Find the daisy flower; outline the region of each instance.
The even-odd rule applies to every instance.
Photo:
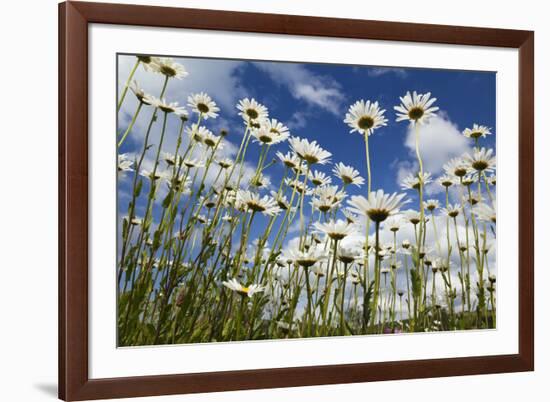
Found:
[[[487,222],[491,222],[496,224],[496,212],[494,208],[485,203],[479,203],[473,207],[473,211],[476,215],[480,219]]]
[[[221,140],[222,138],[221,136],[217,136],[214,134],[209,130],[204,130],[203,132],[204,134],[202,142],[208,147],[212,148],[217,147],[218,151],[219,150],[223,149],[223,144],[221,144]]]
[[[414,174],[410,174],[404,178],[401,183],[401,188],[404,190],[420,190],[420,178],[418,174],[412,175]],[[430,173],[424,172],[422,175],[422,183],[424,186],[432,182],[431,175]]]
[[[300,165],[300,161],[298,157],[295,154],[288,152],[285,154],[277,150],[276,155],[277,157],[286,167],[291,168],[295,168]]]
[[[306,186],[304,188],[304,183],[300,180],[295,180],[288,178],[285,179],[285,184],[297,192],[301,194],[305,191],[305,194],[310,194],[311,190]]]
[[[150,66],[153,71],[164,75],[171,78],[181,79],[187,76],[188,72],[186,71],[184,66],[180,64],[175,62],[172,58],[160,58],[156,57],[151,60]]]
[[[156,180],[163,179],[167,178],[167,174],[165,172],[157,171],[153,174],[153,171],[151,171],[146,169],[142,169],[139,174],[144,177],[146,177],[150,179],[151,180]]]
[[[200,159],[190,158],[186,158],[183,162],[184,165],[188,168],[200,168],[205,166],[205,165],[204,161]]]
[[[402,201],[406,194],[399,194],[395,193],[391,194],[385,194],[383,190],[369,193],[368,199],[362,196],[352,196],[348,203],[353,211],[367,216],[375,222],[379,223],[387,219],[391,215],[396,214],[401,206],[408,201]]]
[[[311,173],[309,179],[314,186],[325,186],[330,185],[332,181],[331,177],[326,175],[324,172],[319,171],[315,171]]]
[[[191,127],[186,127],[185,130],[190,139],[199,143],[203,143],[206,136],[209,135],[213,135],[213,133],[205,127],[203,126],[197,126],[197,124],[192,124]]]
[[[465,186],[469,186],[473,184],[475,181],[474,175],[472,174],[470,174],[462,178],[462,182],[461,184]]]
[[[151,71],[154,69],[151,67],[151,63],[157,58],[153,57],[144,55],[136,55],[137,58],[141,63],[142,64],[145,71]]]
[[[314,194],[320,198],[324,198],[335,203],[343,200],[347,195],[345,191],[337,189],[339,186],[333,185],[318,187],[314,190]]]
[[[308,170],[308,166],[307,162],[303,161],[298,158],[299,162],[297,166],[292,169],[294,173],[295,173],[299,176],[305,176],[305,175]]]
[[[395,215],[390,217],[384,222],[384,228],[385,228],[392,232],[396,232],[400,230],[403,225],[403,217],[399,215]]]
[[[195,217],[195,218],[198,223],[205,225],[210,223],[210,219],[209,219],[204,215],[200,214]]]
[[[432,211],[439,208],[440,207],[440,203],[438,200],[434,199],[430,199],[424,202],[424,206],[427,210]]]
[[[191,180],[189,177],[185,178],[185,175],[179,175],[181,176],[173,177],[171,181],[171,185],[175,190],[180,191],[180,190],[185,194],[188,192],[191,185]]]
[[[464,195],[462,199],[463,199],[463,201],[468,203],[473,206],[481,202],[483,202],[483,197],[479,197],[479,195],[473,193],[469,195]]]
[[[203,196],[202,195],[199,201],[199,205],[201,203],[208,209],[210,209],[216,206],[217,204],[217,202],[215,198],[214,197],[208,198],[206,198]]]
[[[180,107],[178,106],[178,102],[167,102],[165,98],[160,99],[153,96],[151,96],[150,101],[153,106],[159,109],[165,113],[176,113],[174,112],[182,113],[186,113],[186,111],[184,107]]]
[[[439,108],[431,105],[433,105],[438,98],[430,98],[431,93],[422,94],[418,94],[415,90],[412,95],[408,91],[404,97],[400,97],[401,103],[399,106],[393,106],[397,113],[397,117],[396,121],[401,121],[408,120],[413,123],[417,123],[422,124],[427,122]]]
[[[444,176],[440,176],[438,179],[439,184],[444,187],[447,188],[451,187],[456,182],[454,178],[452,176],[448,175],[442,175]]]
[[[229,158],[225,158],[223,159],[217,160],[216,162],[221,168],[226,170],[232,167],[233,165],[233,160]]]
[[[258,176],[252,178],[251,182],[249,183],[254,186],[260,188],[264,188],[269,187],[271,183],[270,179],[266,176],[260,173]]]
[[[324,277],[326,274],[327,269],[319,265],[314,265],[311,271],[313,274],[320,278]]]
[[[421,220],[421,215],[419,211],[412,210],[408,210],[404,212],[404,215],[406,219],[407,220],[414,225],[417,225]],[[426,216],[425,219],[427,221]]]
[[[334,208],[340,204],[340,202],[335,202],[332,200],[327,198],[321,197],[317,197],[319,198],[312,198],[311,202],[310,203],[315,209],[325,213],[330,211]]]
[[[333,173],[340,178],[345,185],[353,184],[359,187],[364,184],[364,179],[360,176],[359,171],[350,166],[345,165],[340,162],[333,167]]]
[[[187,99],[189,107],[196,113],[206,120],[209,118],[216,118],[220,109],[218,108],[216,104],[209,95],[203,92],[198,93],[189,95]]]
[[[245,208],[252,212],[260,212],[267,216],[274,216],[278,214],[281,210],[276,201],[276,200],[271,197],[266,195],[261,198],[258,194],[250,191],[244,190],[239,190],[237,193],[237,206]]]
[[[316,222],[314,225],[318,233],[322,233],[328,235],[331,239],[336,240],[341,240],[347,236],[352,234],[356,232],[355,225],[351,224],[345,220],[340,220],[339,220],[327,222],[327,223]]]
[[[493,150],[484,148],[475,148],[472,155],[468,154],[464,154],[464,161],[470,165],[474,169],[478,172],[487,171],[493,171],[496,166],[496,159],[493,155]]]
[[[231,223],[233,220],[235,218],[226,212],[222,217],[222,221],[229,223]]]
[[[268,109],[263,105],[259,103],[254,99],[244,98],[237,103],[237,109],[240,110],[239,114],[244,120],[246,124],[250,124],[251,122],[262,121],[268,118]]]
[[[222,282],[224,286],[238,293],[242,296],[248,296],[250,299],[254,294],[263,292],[265,289],[265,287],[258,284],[253,284],[247,287],[246,287],[239,283],[236,279],[233,278],[228,281],[224,281]]]
[[[402,268],[402,262],[398,260],[397,260],[390,263],[390,267],[392,270],[396,270]]]
[[[176,156],[168,152],[162,152],[162,157],[166,164],[170,166],[174,166],[176,163]],[[179,162],[181,162],[181,158],[179,155],[177,158],[178,163]]]
[[[275,191],[271,191],[271,195],[276,201],[278,206],[283,210],[287,210],[290,206],[289,202],[286,197],[285,195],[279,194]]]
[[[418,250],[418,254],[419,258],[423,258],[427,257],[426,259],[431,265],[431,263],[433,259],[430,257],[429,256],[433,253],[434,249],[433,247],[427,246],[423,246]]]
[[[349,264],[355,261],[360,259],[364,259],[363,251],[356,247],[344,246],[340,246],[337,252],[337,256],[338,260],[345,264]]]
[[[446,163],[443,167],[447,175],[459,177],[463,177],[467,175],[467,174],[471,172],[471,168],[467,162],[462,158],[457,157],[450,160]]]
[[[349,223],[358,223],[359,221],[359,216],[350,211],[348,208],[344,208],[342,211],[342,212],[346,219]]]
[[[131,224],[131,225],[138,226],[142,224],[143,223],[143,219],[135,216],[130,219],[128,218],[130,217],[126,216],[123,218]]]
[[[298,137],[294,137],[289,140],[292,150],[302,159],[306,161],[310,165],[318,163],[320,164],[324,164],[330,161],[331,153],[323,149],[318,145],[316,141],[311,141],[311,142],[306,139],[302,139]]]
[[[449,206],[445,208],[441,208],[442,212],[449,216],[449,217],[454,218],[458,216],[461,211],[462,207],[458,204],[449,204]]]
[[[344,122],[351,128],[350,133],[356,132],[363,134],[371,135],[375,129],[386,125],[387,121],[384,117],[385,110],[379,108],[378,102],[359,100],[350,106],[345,118]]]
[[[291,249],[288,254],[291,259],[298,265],[305,268],[308,268],[314,265],[320,261],[325,260],[328,256],[326,252],[320,248],[315,247],[311,247],[305,251],[301,251],[297,249]]]
[[[449,268],[453,265],[453,262],[451,261],[450,260],[448,264],[446,259],[440,257],[436,257],[432,262],[432,265],[442,272],[447,272]]]
[[[288,131],[282,133],[272,130],[265,126],[261,126],[258,130],[253,130],[251,134],[255,139],[256,142],[263,144],[275,145],[288,139],[289,135]]]
[[[132,169],[133,161],[129,159],[129,155],[128,153],[118,154],[118,161],[117,168],[119,172],[126,172],[134,170]]]
[[[492,134],[489,127],[481,125],[475,124],[473,124],[473,127],[464,129],[462,133],[465,137],[476,139],[480,138],[481,137],[485,138],[487,135],[491,135]]]
[[[270,119],[265,118],[261,124],[261,128],[270,132],[276,135],[284,137],[286,140],[290,135],[289,129],[281,122],[274,118]]]
[[[151,105],[152,102],[151,95],[147,94],[139,85],[137,81],[134,79],[129,86],[131,90],[134,94],[138,100],[140,102],[144,104]]]
[[[189,114],[185,108],[182,107],[174,111],[174,115],[175,115],[178,117],[184,122],[188,121],[189,117]]]

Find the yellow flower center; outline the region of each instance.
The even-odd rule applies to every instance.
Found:
[[[249,118],[253,120],[257,119],[259,115],[257,111],[254,109],[250,108],[245,111],[245,112]]]
[[[480,171],[485,170],[488,166],[488,165],[487,161],[481,160],[477,161],[475,161],[472,163],[472,167],[477,170]]]
[[[209,108],[206,104],[202,103],[198,103],[197,105],[197,109],[202,113],[207,113],[209,112]]]
[[[410,109],[408,113],[409,118],[416,121],[420,119],[424,114],[424,110],[422,108],[418,107],[414,107]]]
[[[346,175],[342,175],[341,177],[342,181],[346,184],[351,184],[353,181],[352,177]]]
[[[174,112],[175,109],[171,107],[168,105],[159,105],[159,107],[162,111],[166,113],[170,113]]]
[[[372,117],[368,116],[362,116],[358,121],[358,123],[357,123],[360,128],[364,130],[367,130],[373,127],[374,123],[374,119]]]
[[[333,239],[334,240],[342,240],[346,235],[340,232],[331,232],[333,233],[328,233],[329,237]]]
[[[205,139],[204,143],[208,146],[212,147],[216,145],[216,142],[212,139]]]
[[[466,175],[467,171],[465,168],[456,168],[454,172],[455,175],[459,177],[462,177]]]
[[[387,210],[381,209],[372,209],[368,211],[367,212],[368,216],[374,221],[377,222],[381,222],[385,220],[388,216],[389,214]]]
[[[271,139],[273,138],[267,135],[260,135],[259,138],[260,141],[266,143],[271,143],[273,139]]]
[[[316,261],[317,260],[304,258],[305,259],[298,259],[296,262],[300,265],[306,268],[313,266],[316,262]]]
[[[137,56],[138,59],[145,64],[149,64],[151,61],[151,57],[149,56]]]
[[[261,212],[265,211],[265,207],[255,202],[248,202],[247,205],[250,209],[256,212]],[[261,185],[260,184],[257,180],[257,185]]]
[[[166,65],[162,65],[160,69],[162,74],[163,74],[169,77],[172,77],[176,75],[176,70],[171,67]]]
[[[307,155],[303,155],[304,161],[305,159],[308,163],[313,164],[317,163],[319,160],[316,156],[309,154],[305,154]]]

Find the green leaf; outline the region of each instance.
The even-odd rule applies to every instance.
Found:
[[[173,194],[173,190],[170,190],[167,195],[164,199],[162,203],[162,207],[164,208],[168,208],[170,205],[172,201],[174,193]]]
[[[143,184],[143,180],[141,178],[136,185],[134,189],[134,195],[136,198],[139,197],[140,194],[142,189]]]

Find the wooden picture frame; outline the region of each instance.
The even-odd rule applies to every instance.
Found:
[[[73,2],[59,4],[59,397],[64,400],[79,400],[285,387],[510,372],[533,371],[534,365],[534,32],[526,31],[341,19],[145,6]],[[502,47],[519,49],[519,218],[521,231],[519,238],[519,354],[508,355],[302,367],[102,379],[90,379],[88,373],[88,86],[88,25],[92,23],[215,30],[362,39]]]

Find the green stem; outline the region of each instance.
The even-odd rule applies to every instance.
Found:
[[[120,148],[123,143],[135,124],[137,118],[143,105],[143,102],[140,102],[138,106],[128,127],[118,143],[117,148]]]
[[[140,59],[137,59],[135,64],[132,69],[128,77],[122,92],[121,97],[117,106],[117,112],[119,111],[123,103],[125,97],[127,93],[129,85],[140,63]]]

